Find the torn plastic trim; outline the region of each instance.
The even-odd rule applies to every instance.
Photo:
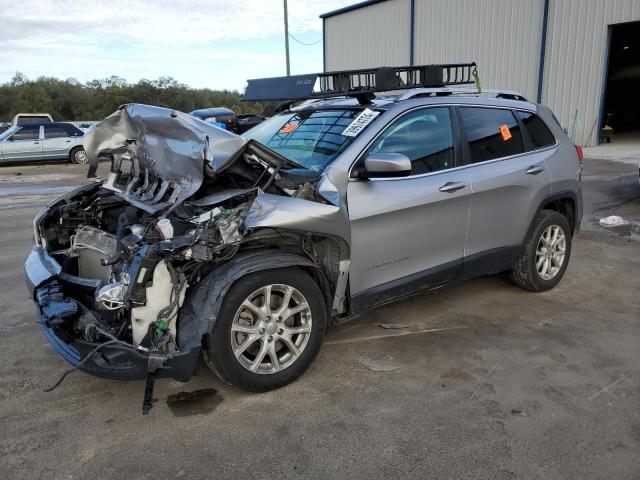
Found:
[[[58,262],[52,257],[39,245],[33,245],[24,266],[26,283],[29,293],[33,296],[36,288],[48,280],[60,274],[62,269]]]
[[[169,354],[162,355],[157,352],[148,352],[122,342],[104,346],[98,353],[86,358],[100,344],[81,340],[76,338],[65,340],[56,333],[57,324],[62,322],[65,316],[89,311],[82,304],[71,298],[62,295],[57,281],[50,281],[50,283],[34,290],[37,322],[45,337],[56,351],[69,363],[80,370],[91,375],[103,378],[122,380],[140,380],[146,377],[150,358],[161,359],[162,363],[155,372],[157,378],[171,378],[181,381],[188,381],[194,373],[200,351],[200,345]]]

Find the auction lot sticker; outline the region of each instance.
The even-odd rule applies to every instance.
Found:
[[[358,135],[368,124],[380,114],[380,112],[374,111],[366,108],[348,125],[342,133],[343,136],[354,137]]]

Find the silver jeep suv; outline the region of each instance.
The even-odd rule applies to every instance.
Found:
[[[537,293],[554,287],[563,277],[582,215],[580,155],[548,108],[528,102],[514,92],[475,92],[441,87],[413,89],[357,98],[346,96],[304,101],[263,122],[241,137],[179,112],[143,105],[127,104],[88,133],[84,143],[94,174],[99,157],[112,162],[107,180],[87,185],[53,203],[34,220],[35,243],[25,266],[43,332],[62,356],[87,373],[110,378],[134,379],[170,377],[185,381],[191,376],[201,350],[208,365],[223,379],[246,390],[258,391],[281,387],[302,374],[319,352],[326,329],[332,321],[353,318],[376,306],[456,281],[507,271],[516,285]]]

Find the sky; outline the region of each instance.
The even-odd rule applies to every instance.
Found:
[[[283,0],[61,0],[0,0],[0,83],[7,82],[19,71],[31,79],[41,76],[53,76],[61,79],[74,78],[81,82],[117,75],[130,82],[169,76],[194,88],[231,89],[242,91],[246,85],[246,79],[285,75]],[[301,42],[315,44],[303,45],[290,38],[291,74],[322,71],[322,22],[318,15],[357,2],[353,0],[288,0],[289,32]]]

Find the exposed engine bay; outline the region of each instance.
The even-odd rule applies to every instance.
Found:
[[[225,285],[217,269],[241,254],[280,252],[295,256],[317,270],[331,308],[338,313],[344,312],[347,258],[342,210],[318,193],[319,177],[263,146],[177,112],[155,107],[127,104],[92,130],[84,141],[90,160],[90,176],[95,175],[99,160],[110,162],[108,179],[79,188],[52,204],[34,220],[35,245],[26,267],[40,311],[42,324],[54,346],[61,341],[80,352],[76,359],[61,353],[78,367],[91,357],[91,373],[109,377],[140,378],[146,367],[147,379],[159,369],[171,370],[170,360],[188,355],[188,366],[192,369],[211,315],[198,299],[211,295],[211,291],[194,295],[205,279]],[[166,376],[187,380],[192,372],[167,372]],[[138,367],[129,376],[117,374],[138,363]],[[44,265],[48,274],[39,277]]]

